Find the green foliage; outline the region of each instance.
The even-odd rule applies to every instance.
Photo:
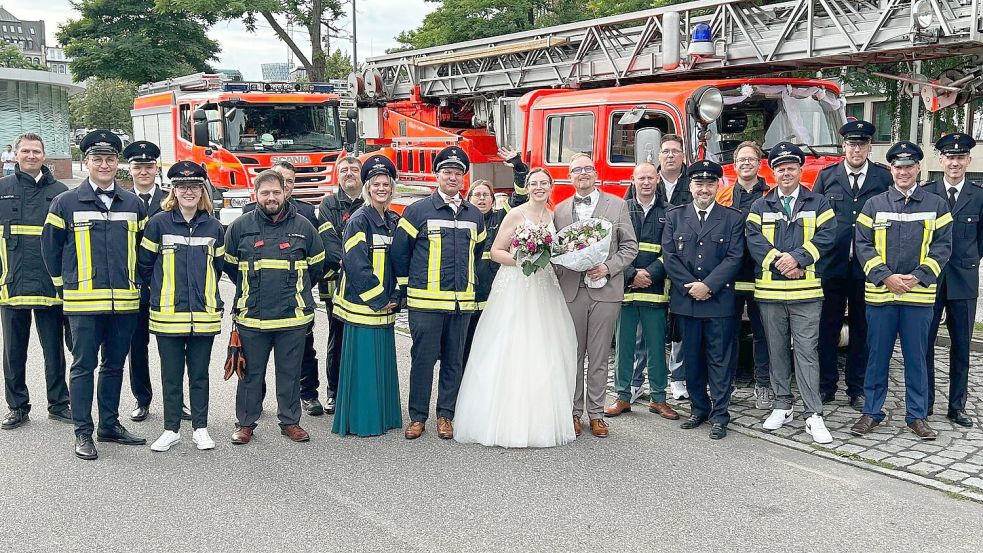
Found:
[[[61,26],[56,36],[59,42],[65,46],[66,55],[72,59],[69,65],[74,77],[80,80],[95,77],[106,79],[116,78],[138,83],[146,83],[198,71],[210,71],[209,61],[216,60],[220,45],[206,36],[206,29],[215,20],[213,15],[195,15],[184,13],[166,13],[156,10],[154,0],[72,0],[72,6],[82,14],[80,18],[70,20]]]
[[[47,71],[47,67],[43,65],[34,63],[24,56],[18,48],[12,45],[4,44],[0,48],[0,67],[19,69],[26,69]]]
[[[350,56],[343,53],[340,49],[336,49],[325,61],[325,70],[324,79],[346,79],[353,70]]]
[[[123,80],[115,79],[93,79],[88,82],[86,90],[69,98],[70,126],[74,128],[93,128],[122,129],[128,133],[132,133],[132,124],[130,114],[136,94],[136,86]]]

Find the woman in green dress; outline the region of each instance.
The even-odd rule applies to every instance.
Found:
[[[336,408],[332,431],[343,435],[378,436],[402,425],[396,362],[394,324],[401,296],[389,255],[392,235],[398,223],[399,216],[389,209],[395,186],[396,168],[388,158],[376,155],[370,158],[362,167],[364,205],[352,214],[347,223],[343,237],[342,275],[334,304],[333,315],[344,323]]]

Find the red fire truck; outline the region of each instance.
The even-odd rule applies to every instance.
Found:
[[[687,162],[707,158],[725,164],[725,180],[734,182],[733,154],[738,143],[752,139],[766,149],[783,140],[800,144],[808,156],[803,181],[810,187],[820,168],[842,158],[838,129],[847,119],[839,86],[829,80],[783,77],[784,72],[937,57],[979,51],[983,45],[977,23],[982,8],[955,0],[939,0],[948,15],[941,19],[929,0],[917,0],[903,9],[862,3],[836,7],[810,0],[779,2],[752,0],[700,0],[661,8],[438,47],[394,53],[368,59],[364,71],[349,76],[350,93],[358,99],[361,136],[395,160],[402,183],[433,186],[432,158],[438,150],[452,143],[465,149],[473,161],[471,179],[485,178],[502,187],[511,187],[511,177],[496,153],[499,146],[517,149],[528,164],[547,168],[557,181],[555,200],[573,193],[565,169],[574,152],[591,153],[601,186],[616,194],[624,194],[634,164],[643,159],[657,160],[662,137],[669,132],[683,136]],[[968,76],[956,82],[900,77],[923,85],[920,95],[948,94],[955,98],[955,89],[979,85]],[[765,163],[761,175],[773,180]]]
[[[351,134],[354,130],[350,124],[343,124],[339,112],[340,98],[330,85],[318,83],[230,82],[221,75],[200,73],[142,86],[131,112],[135,139],[150,140],[161,147],[164,170],[177,160],[191,160],[205,165],[214,191],[218,217],[226,226],[241,214],[241,208],[251,200],[253,177],[278,161],[288,161],[297,168],[294,197],[315,204],[334,189],[334,164],[346,145],[346,130]]]

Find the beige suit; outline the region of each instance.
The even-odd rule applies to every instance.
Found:
[[[556,268],[557,276],[575,326],[578,345],[577,366],[582,371],[586,354],[589,364],[586,375],[587,412],[590,419],[601,419],[603,415],[610,353],[624,294],[623,270],[633,262],[638,252],[638,245],[626,202],[610,194],[602,192],[591,217],[604,219],[612,223],[612,238],[610,251],[605,263],[610,273],[607,284],[600,288],[594,289],[581,286],[585,273],[572,271],[561,267]],[[556,206],[554,220],[557,229],[562,229],[574,221],[573,198],[569,198]],[[576,380],[573,415],[579,418],[584,410],[585,386],[583,373]]]

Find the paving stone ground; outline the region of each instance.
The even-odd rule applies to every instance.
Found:
[[[904,379],[900,348],[896,348],[889,375],[889,389],[885,405],[886,419],[870,434],[861,438],[850,435],[848,430],[861,414],[849,406],[845,390],[841,388],[836,401],[825,406],[824,418],[834,440],[830,445],[814,444],[810,435],[805,431],[801,400],[797,398],[793,407],[797,415],[792,421],[775,432],[765,431],[761,425],[770,412],[754,408],[753,389],[750,382],[737,381],[731,404],[732,426],[745,433],[765,438],[780,437],[789,445],[796,444],[865,464],[871,468],[894,470],[929,479],[942,484],[954,484],[973,493],[974,497],[983,497],[983,353],[972,353],[966,414],[977,423],[971,428],[963,428],[946,419],[948,395],[948,349],[936,347],[937,366],[935,415],[929,417],[929,425],[939,433],[935,441],[919,441],[907,428],[904,421]],[[688,400],[668,402],[686,416],[688,412]],[[610,403],[614,394],[614,367],[612,358],[609,379]],[[406,330],[409,326],[404,312],[397,317],[397,327]],[[647,390],[638,402],[648,402]]]

